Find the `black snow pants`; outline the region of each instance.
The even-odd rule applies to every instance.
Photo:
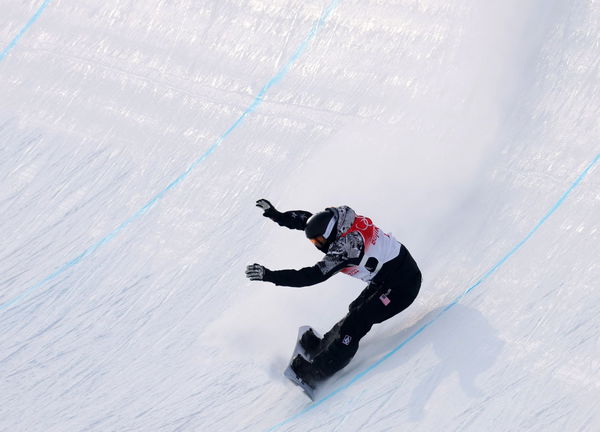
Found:
[[[406,248],[402,246],[398,256],[384,265],[373,280],[349,306],[349,313],[324,335],[320,353],[313,359],[313,367],[316,376],[322,379],[326,379],[346,366],[357,352],[360,339],[368,333],[374,324],[380,323],[396,315],[412,304],[418,294],[422,280],[422,275],[415,261]]]

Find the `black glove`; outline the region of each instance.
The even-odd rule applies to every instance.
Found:
[[[246,275],[250,280],[255,281],[266,281],[270,270],[259,264],[253,264],[247,266],[246,271]]]
[[[264,199],[260,199],[256,202],[256,206],[262,209],[263,211],[263,215],[266,217],[272,218],[277,216],[281,212],[278,212],[275,208],[268,200]]]

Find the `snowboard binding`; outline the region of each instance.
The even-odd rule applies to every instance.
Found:
[[[322,349],[322,345],[323,339],[316,334],[313,329],[309,327],[301,336],[299,342],[305,352],[305,356],[310,359],[314,358]]]
[[[314,400],[315,390],[317,385],[321,378],[319,373],[313,366],[311,361],[321,350],[322,340],[316,332],[308,326],[302,326],[299,330],[296,344],[290,362],[284,372],[285,376],[296,385],[302,388],[306,395],[312,400]]]

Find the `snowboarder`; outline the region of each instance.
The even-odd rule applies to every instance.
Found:
[[[360,339],[368,333],[373,325],[389,319],[408,307],[415,299],[419,291],[422,279],[420,270],[407,249],[390,234],[385,234],[366,217],[357,215],[349,206],[332,207],[315,214],[302,210],[279,212],[267,199],[261,199],[255,204],[262,209],[264,215],[280,225],[291,229],[304,230],[307,238],[321,251],[325,253],[325,257],[315,265],[297,270],[286,270],[272,271],[259,264],[247,265],[246,275],[250,280],[271,282],[281,286],[301,287],[313,285],[324,281],[340,271],[369,283],[368,285],[350,305],[348,313],[320,339],[311,329],[301,337],[300,343],[312,361],[298,355],[291,361],[291,367],[298,377],[312,388],[346,366],[357,352]]]

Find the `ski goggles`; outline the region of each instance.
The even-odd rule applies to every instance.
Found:
[[[325,245],[326,243],[326,241],[324,237],[323,236],[319,236],[317,237],[308,239],[317,247],[321,246],[321,247]]]

